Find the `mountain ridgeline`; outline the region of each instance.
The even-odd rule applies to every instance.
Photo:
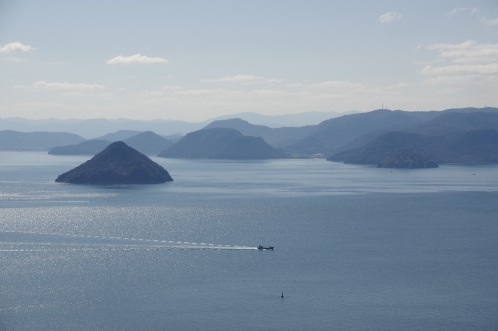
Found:
[[[64,132],[22,132],[9,130],[0,131],[0,150],[9,150],[26,151],[30,150],[41,151],[46,150],[55,146],[60,146],[70,144],[76,144],[85,141],[85,139],[75,134]]]
[[[54,155],[94,155],[98,153],[114,141],[112,140],[105,140],[105,138],[110,139],[117,139],[118,142],[120,138],[126,137],[128,138],[123,140],[126,144],[144,154],[149,155],[156,155],[174,143],[160,136],[153,132],[148,131],[144,132],[122,131],[113,134],[109,134],[96,140],[90,140],[79,143],[79,144],[55,147],[49,150],[48,153]]]
[[[355,164],[376,165],[380,167],[415,168],[433,168],[439,163],[498,163],[498,140],[496,136],[498,128],[498,108],[465,108],[463,109],[450,109],[443,111],[409,112],[397,110],[393,111],[384,109],[363,113],[348,115],[327,120],[315,126],[274,129],[257,126],[238,120],[217,121],[210,126],[234,126],[242,131],[260,135],[293,157],[307,157],[326,156],[328,160]],[[292,129],[294,135],[285,139],[273,139],[277,134],[282,132],[282,129]]]
[[[245,136],[237,130],[228,128],[213,128],[195,131],[188,134],[174,145],[160,153],[158,157],[175,158],[196,158],[219,159],[233,159],[237,160],[260,159],[269,159],[282,157],[284,155],[265,142],[263,138],[259,137]]]
[[[298,158],[321,157],[332,161],[358,164],[400,167],[428,167],[434,164],[490,162],[498,164],[498,108],[487,108],[470,108],[412,112],[397,110],[380,109],[364,113],[358,113],[332,118],[315,125],[273,128],[265,125],[255,125],[238,118],[219,120],[213,122],[201,129],[189,133],[182,138],[176,138],[174,143],[152,132],[142,132],[130,130],[123,130],[92,140],[86,140],[74,134],[45,132],[25,133],[13,131],[0,131],[0,149],[9,150],[49,150],[50,154],[65,155],[84,154],[93,155],[99,152],[116,139],[122,140],[144,154],[172,158],[247,159],[266,159],[287,157]]]

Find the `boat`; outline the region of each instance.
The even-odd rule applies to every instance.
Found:
[[[272,246],[265,247],[261,245],[260,245],[256,247],[258,248],[256,249],[261,250],[274,250],[274,247]]]

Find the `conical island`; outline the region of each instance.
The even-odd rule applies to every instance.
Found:
[[[59,176],[55,182],[83,184],[156,184],[174,181],[166,170],[146,156],[122,142],[118,141],[111,144],[102,151],[89,160],[75,168]]]

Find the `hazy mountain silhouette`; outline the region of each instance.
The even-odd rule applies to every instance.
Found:
[[[324,121],[317,125],[273,128],[262,125],[255,125],[241,119],[231,119],[215,121],[207,125],[205,129],[222,128],[229,128],[237,130],[244,136],[261,137],[265,142],[293,157],[304,157],[334,155],[368,145],[376,138],[391,131],[408,132],[431,137],[431,144],[438,139],[447,140],[452,136],[460,135],[470,130],[498,129],[498,108],[474,108],[450,109],[443,111],[410,112],[398,110],[394,111],[383,109],[362,113],[341,116]],[[43,147],[42,139],[35,139],[29,143],[20,143],[22,139],[7,139],[2,146],[0,138],[0,148],[18,149],[22,150],[35,149],[47,149],[51,147],[82,142],[81,136],[75,143],[61,137],[53,146]],[[139,131],[122,130],[103,136],[104,140],[126,140]],[[138,141],[129,143],[148,154],[155,154],[164,147],[153,147],[151,142],[139,143]],[[221,157],[214,152],[224,144],[211,137],[218,147],[207,147],[209,140],[203,142],[205,157]],[[358,159],[366,159],[371,158],[371,152]],[[193,153],[191,157],[200,157],[202,150],[197,153]],[[261,144],[261,141],[253,140],[252,145]],[[102,123],[97,120],[85,124]],[[116,123],[129,123],[118,119]],[[155,140],[161,140],[156,135]]]
[[[291,127],[272,128],[262,125],[255,125],[239,118],[232,118],[234,119],[221,120],[215,121],[206,126],[205,129],[216,128],[231,128],[236,130],[247,136],[261,137],[269,144],[276,148],[279,148],[295,142],[306,137],[313,132],[315,126]]]
[[[334,154],[328,157],[327,160],[341,162],[356,164],[371,164],[376,165],[391,155],[400,150],[408,150],[416,152],[423,146],[428,146],[431,142],[431,137],[427,137],[419,134],[404,132],[395,131],[382,134],[372,140],[364,146],[357,148]]]
[[[343,146],[356,140],[365,135],[373,135],[392,130],[396,130],[430,119],[436,115],[432,112],[414,112],[394,111],[383,109],[364,113],[353,114],[331,119],[323,122],[314,128],[313,132],[305,138],[296,143],[285,148],[286,152],[301,154],[329,154],[338,150]]]
[[[55,146],[58,146],[70,144],[76,144],[85,140],[81,137],[72,133],[60,132],[21,132],[9,130],[0,131],[0,150],[47,150]]]
[[[175,144],[159,154],[158,157],[183,158],[202,158],[225,159],[265,159],[282,157],[282,153],[278,151],[265,142],[261,137],[255,137],[245,136],[235,129],[223,128],[214,128],[210,129],[205,129],[193,132],[188,134]]]
[[[132,136],[124,141],[126,144],[144,154],[149,155],[155,155],[172,145],[172,142],[150,131],[141,132]],[[60,146],[49,150],[49,154],[58,155],[94,155],[100,152],[112,142],[108,140],[89,140],[76,145]],[[128,136],[128,134],[135,131],[118,131],[121,133],[117,135],[117,133],[106,135],[107,137]]]
[[[395,153],[401,150],[407,150],[437,163],[498,163],[498,131],[494,129],[481,129],[461,132],[457,134],[453,132],[449,135],[431,136],[405,132],[391,132],[380,135],[364,146],[331,155],[327,159],[331,161],[359,164],[378,164]]]
[[[89,140],[79,143],[80,144],[61,146],[55,147],[49,150],[47,154],[56,155],[94,155],[98,153],[113,142],[106,140]]]
[[[118,141],[125,141],[125,140],[137,135],[141,133],[143,131],[129,130],[118,130],[118,131],[110,133],[108,133],[100,137],[91,140],[105,140],[113,142]]]
[[[146,131],[133,136],[123,141],[126,142],[125,143],[141,152],[142,153],[148,155],[156,155],[167,148],[173,145],[172,142],[160,136],[155,133],[150,131]]]
[[[454,110],[452,111],[446,111],[441,113],[436,117],[426,122],[421,123],[405,128],[409,131],[427,135],[446,135],[457,134],[465,131],[485,129],[498,129],[498,112],[486,112],[478,110],[475,110],[471,112],[467,111],[458,112]]]
[[[208,122],[227,120],[237,118],[251,123],[255,125],[263,125],[272,128],[293,127],[297,127],[315,125],[325,120],[349,114],[356,113],[352,111],[343,113],[327,112],[320,112],[313,111],[309,112],[304,112],[291,114],[275,115],[264,115],[253,112],[245,112],[222,116],[209,120]]]
[[[179,134],[183,135],[189,132],[200,129],[207,124],[206,122],[198,123],[192,123],[183,121],[165,120],[142,121],[138,120],[122,119],[98,119],[76,120],[63,120],[55,119],[37,120],[18,118],[2,118],[0,121],[0,130],[13,130],[29,132],[31,131],[62,132],[69,132],[74,133],[88,139],[101,139],[102,136],[110,132],[114,132],[120,130],[131,130],[140,132],[147,131],[152,131],[164,135],[174,135]],[[105,138],[103,140],[113,140]]]

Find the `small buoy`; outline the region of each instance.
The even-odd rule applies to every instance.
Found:
[[[284,295],[282,290],[281,297],[282,298],[284,298]]]

